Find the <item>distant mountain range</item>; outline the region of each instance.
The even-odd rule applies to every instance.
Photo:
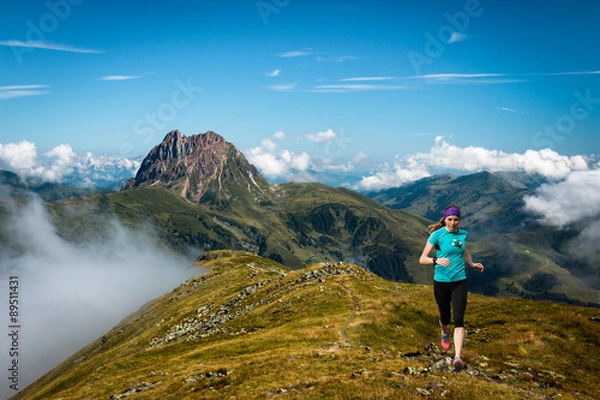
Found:
[[[88,196],[98,193],[110,193],[119,189],[112,187],[79,188],[63,183],[57,183],[45,182],[37,178],[22,179],[17,175],[9,171],[4,170],[0,170],[0,187],[6,191],[6,195],[13,197],[27,197],[31,192],[36,193],[39,197],[45,201],[56,201],[78,196]]]
[[[475,174],[460,176],[445,174],[421,179],[398,188],[393,188],[365,194],[392,209],[401,209],[434,221],[439,220],[442,210],[449,204],[458,204],[463,212],[462,226],[468,228],[472,238],[482,238],[492,234],[505,234],[521,230],[524,225],[531,225],[534,221],[533,217],[525,211],[523,197],[534,194],[534,190],[547,181],[542,177],[533,177],[524,173],[499,173],[481,172]]]
[[[112,193],[81,193],[71,198],[67,188],[56,198],[46,195],[45,200],[64,200],[50,202],[47,206],[61,235],[75,241],[85,239],[85,232],[108,223],[115,216],[130,226],[153,226],[161,242],[182,253],[221,249],[247,250],[296,269],[318,262],[351,262],[362,266],[388,280],[421,283],[431,283],[432,269],[417,262],[428,235],[427,225],[439,219],[442,208],[451,203],[460,205],[464,214],[463,225],[470,233],[470,245],[475,258],[487,266],[486,274],[471,274],[472,290],[489,295],[530,297],[597,305],[600,287],[599,266],[584,265],[568,256],[565,248],[577,232],[563,232],[540,225],[523,208],[523,198],[546,181],[540,177],[514,173],[494,174],[486,172],[463,176],[437,175],[404,186],[363,195],[351,190],[314,183],[292,183],[270,184],[235,146],[213,131],[187,137],[173,130],[144,159],[135,177],[125,183],[121,191]],[[32,190],[14,175],[5,174],[4,184],[14,192]],[[84,215],[70,212],[77,207],[87,210]]]

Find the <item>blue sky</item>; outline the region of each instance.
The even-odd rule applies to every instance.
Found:
[[[213,130],[237,146],[270,180],[313,179],[318,172],[361,175],[355,188],[367,190],[394,186],[441,171],[522,170],[564,180],[572,171],[596,169],[600,147],[600,52],[596,51],[600,30],[600,6],[594,1],[319,1],[281,0],[217,1],[177,0],[166,2],[75,0],[28,1],[3,0],[0,30],[0,167],[31,176],[58,181],[78,173],[88,185],[96,179],[133,173],[141,158],[171,130],[178,129],[186,136]]]

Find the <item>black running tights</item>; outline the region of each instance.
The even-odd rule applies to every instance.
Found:
[[[434,281],[434,294],[439,309],[441,325],[449,325],[451,318],[451,308],[453,309],[454,315],[454,324],[455,328],[460,327],[464,327],[464,314],[466,309],[468,292],[468,282],[467,279],[455,282],[440,282]]]

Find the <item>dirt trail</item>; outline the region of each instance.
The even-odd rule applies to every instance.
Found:
[[[355,321],[357,315],[360,310],[360,306],[357,298],[354,294],[352,290],[348,288],[344,285],[345,281],[343,280],[338,283],[351,297],[353,301],[354,311],[352,315],[348,321],[343,325],[340,332],[342,337],[342,342],[344,346],[349,347],[353,346],[348,342],[347,335],[347,329],[349,325]]]

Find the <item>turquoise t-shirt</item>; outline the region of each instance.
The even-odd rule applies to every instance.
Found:
[[[468,232],[459,228],[457,232],[448,232],[445,226],[441,228],[433,232],[428,239],[428,242],[435,246],[437,258],[449,258],[451,262],[450,266],[446,267],[439,265],[435,265],[434,280],[438,282],[454,282],[466,279],[466,265],[464,259],[464,254]]]

